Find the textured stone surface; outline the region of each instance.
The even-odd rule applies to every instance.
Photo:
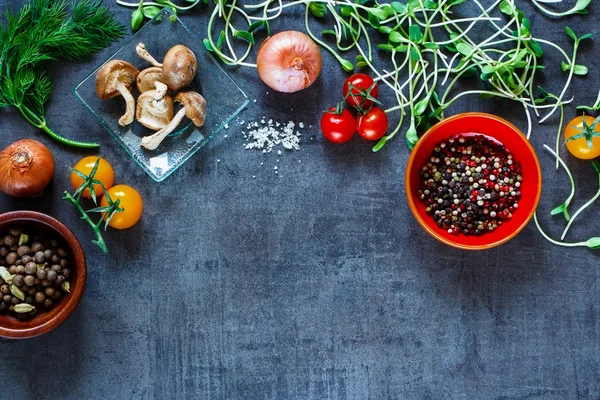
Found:
[[[321,110],[336,103],[344,75],[326,52],[322,77],[310,90],[291,95],[275,94],[258,81],[253,69],[228,69],[253,100],[240,117],[249,122],[263,117],[305,123],[300,151],[265,155],[243,149],[242,127],[235,123],[164,182],[156,183],[134,164],[73,95],[71,88],[120,46],[116,44],[86,63],[53,65],[55,88],[47,113],[50,124],[68,137],[101,141],[100,153],[114,164],[117,182],[136,186],[146,202],[142,222],[130,230],[106,233],[110,252],[105,256],[91,243],[92,235],[71,206],[60,199],[62,190],[69,187],[68,170],[81,156],[97,153],[61,147],[26,124],[14,110],[0,109],[0,148],[21,137],[33,137],[51,146],[57,161],[56,178],[42,198],[22,202],[0,194],[0,211],[30,209],[46,212],[65,222],[83,243],[89,262],[88,286],[78,309],[62,326],[47,335],[26,341],[0,340],[0,398],[13,399],[489,399],[598,399],[600,395],[600,326],[598,254],[588,250],[559,248],[543,240],[532,223],[511,242],[490,251],[469,253],[446,247],[428,236],[414,221],[405,202],[403,179],[408,152],[402,139],[392,141],[379,154],[370,152],[371,144],[356,138],[343,147],[325,144],[317,126]],[[541,223],[556,236],[563,226],[558,217],[551,219],[547,212],[569,195],[566,175],[554,172],[552,158],[540,150],[543,143],[553,144],[558,117],[549,124],[535,127],[533,141],[542,162],[544,185]],[[568,23],[580,34],[590,31],[598,35],[596,9],[589,16],[549,20],[523,3],[537,34],[564,46],[569,42],[561,27]],[[588,79],[576,78],[568,95],[577,94],[577,103],[593,104],[598,86],[597,45],[585,43],[579,61],[591,67]],[[469,98],[451,111],[478,110],[499,113],[525,129],[523,109],[513,104]],[[577,207],[594,194],[598,183],[591,165],[567,157],[578,182]],[[593,205],[569,235],[573,241],[598,234],[598,205]],[[566,77],[559,71],[559,54],[548,49],[544,85],[552,90]],[[203,5],[181,19],[203,37],[209,11]],[[106,1],[126,24],[131,11]],[[16,9],[25,2],[0,0],[0,8]],[[285,27],[303,28],[298,18],[284,17]],[[567,119],[576,114],[568,107]]]

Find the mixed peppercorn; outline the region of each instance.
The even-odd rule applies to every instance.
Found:
[[[522,182],[521,167],[503,145],[479,134],[465,134],[450,139],[436,146],[429,160],[420,171],[421,184],[419,192],[420,199],[424,202],[427,213],[431,215],[438,226],[451,234],[478,235],[493,231],[510,219],[517,210],[521,194],[520,188]]]
[[[20,319],[26,319],[35,316],[39,308],[50,309],[62,298],[63,294],[70,291],[69,279],[71,275],[70,263],[68,258],[69,254],[65,249],[56,239],[48,238],[38,235],[31,236],[19,227],[10,227],[8,232],[0,236],[0,313],[10,313],[15,315]]]

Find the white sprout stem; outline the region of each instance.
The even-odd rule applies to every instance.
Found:
[[[570,194],[564,203],[566,208],[568,206],[574,197],[576,189],[575,188],[575,184],[574,179],[570,170],[566,164],[559,155],[560,154],[555,153],[550,147],[544,144],[543,147],[553,155],[554,155],[567,174],[571,184],[571,190]]]
[[[576,41],[574,45],[573,54],[571,64],[571,66],[567,80],[559,96],[558,97],[556,105],[551,110],[548,114],[539,121],[540,124],[547,120],[555,111],[558,106],[558,104],[562,99],[568,89],[573,76],[576,63],[576,59],[578,47],[578,42]]]
[[[565,240],[564,239],[573,222],[579,214],[596,201],[600,196],[600,173],[599,175],[599,189],[593,197],[587,202],[583,205],[572,215],[565,228],[561,236],[561,240]]]
[[[539,4],[538,0],[531,0],[534,5],[539,9],[545,13],[552,16],[556,17],[560,17],[568,15],[572,12],[572,9],[560,13],[554,12],[543,7]],[[549,0],[544,2],[549,3]]]
[[[541,227],[537,218],[537,212],[534,212],[533,218],[537,228],[541,235],[546,239],[552,243],[560,246],[569,247],[587,247],[587,242],[567,243],[558,241],[553,239],[546,234]]]
[[[116,4],[127,7],[139,7],[139,1],[138,3],[134,3],[126,2],[122,0],[116,0]],[[196,1],[191,4],[187,6],[181,6],[177,5],[175,8],[181,11],[186,11],[191,9],[197,5],[198,1]],[[150,6],[165,7],[165,4],[163,4],[155,2],[148,2],[144,1],[143,5],[146,6]]]

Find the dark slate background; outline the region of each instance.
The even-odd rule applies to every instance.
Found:
[[[13,399],[596,399],[600,398],[600,326],[598,253],[583,248],[565,249],[546,242],[532,223],[512,241],[498,248],[481,252],[466,252],[444,246],[425,234],[407,209],[403,181],[408,151],[402,139],[392,141],[381,151],[373,155],[370,144],[357,137],[342,147],[326,143],[317,128],[321,110],[336,103],[345,75],[327,52],[321,77],[311,89],[292,95],[275,94],[259,81],[253,69],[227,69],[253,100],[240,118],[250,122],[265,116],[281,122],[304,122],[301,151],[267,154],[245,151],[241,125],[234,124],[161,184],[153,181],[119,147],[73,95],[72,88],[121,45],[115,44],[84,64],[53,64],[51,71],[56,87],[47,112],[50,125],[68,137],[101,142],[100,154],[113,163],[118,181],[137,187],[145,201],[144,219],[132,229],[105,234],[111,252],[104,256],[92,243],[91,231],[79,218],[74,208],[60,199],[63,190],[70,187],[68,170],[80,157],[98,152],[76,150],[59,145],[31,127],[12,109],[0,109],[1,147],[26,136],[47,143],[58,161],[54,180],[42,198],[22,202],[0,194],[0,211],[31,209],[47,213],[65,222],[82,242],[88,258],[88,286],[79,307],[63,325],[47,335],[26,341],[0,340],[0,399]],[[544,175],[541,222],[556,238],[565,226],[559,217],[550,218],[549,210],[563,201],[570,191],[565,173],[555,173],[552,158],[540,146],[553,143],[558,117],[536,128],[532,140],[540,156]],[[562,27],[569,23],[578,33],[597,33],[598,11],[592,5],[590,16],[548,19],[523,1],[518,4],[531,18],[535,33],[572,51]],[[575,78],[567,96],[576,96],[576,104],[592,104],[596,97],[600,70],[596,67],[598,48],[592,41],[582,46],[579,61],[591,67],[588,78]],[[525,129],[523,109],[513,104],[469,98],[449,112],[494,111]],[[597,191],[597,177],[590,164],[565,155],[579,186],[573,210]],[[594,204],[572,229],[568,240],[579,241],[598,234],[598,204]],[[566,77],[560,70],[560,54],[546,46],[544,86],[555,92]],[[209,12],[204,5],[182,16],[184,23],[204,38]],[[301,18],[287,12],[273,27],[302,28]],[[131,10],[106,2],[126,24]],[[16,10],[24,1],[0,0],[0,6]],[[574,107],[567,107],[567,119],[575,115]]]

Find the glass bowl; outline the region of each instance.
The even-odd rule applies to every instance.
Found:
[[[165,8],[126,42],[117,52],[96,69],[74,88],[75,94],[112,136],[126,151],[155,181],[160,182],[166,178],[218,133],[249,103],[249,99],[242,90],[230,77],[191,32],[169,9]],[[186,117],[177,129],[166,138],[157,149],[151,151],[140,147],[141,137],[155,133],[135,121],[127,127],[121,127],[118,123],[119,117],[125,112],[125,102],[121,96],[102,101],[96,95],[95,86],[96,72],[107,62],[117,59],[129,62],[141,71],[152,66],[136,54],[135,48],[140,41],[144,43],[148,51],[160,62],[168,49],[177,44],[183,44],[195,53],[198,63],[196,76],[190,86],[181,91],[193,90],[203,95],[207,103],[207,115],[203,127],[196,127]],[[132,92],[136,99],[139,94],[135,87]],[[175,113],[181,105],[175,104]]]

